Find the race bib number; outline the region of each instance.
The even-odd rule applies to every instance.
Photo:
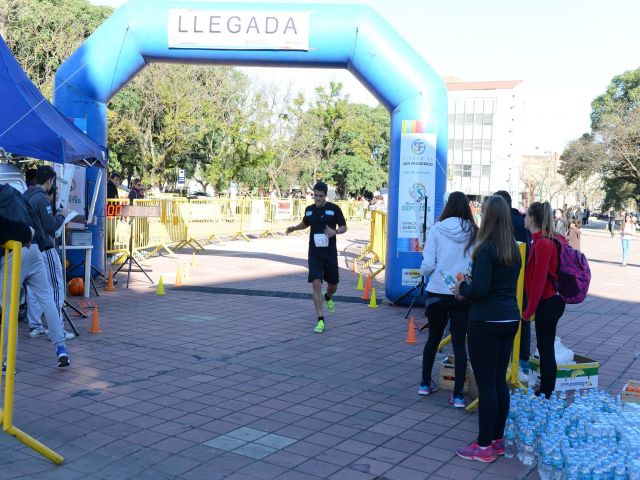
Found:
[[[322,233],[323,234],[314,234],[314,242],[316,247],[321,248],[325,248],[329,246],[329,238],[326,234]]]

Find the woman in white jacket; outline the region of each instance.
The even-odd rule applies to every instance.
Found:
[[[463,192],[452,192],[437,222],[429,231],[423,253],[423,261],[421,267],[421,273],[429,278],[427,286],[426,313],[429,324],[429,336],[424,348],[423,357],[422,380],[418,391],[419,395],[429,395],[439,389],[431,377],[432,370],[438,346],[442,339],[447,324],[449,322],[455,358],[455,387],[448,401],[456,408],[465,408],[463,390],[467,365],[466,337],[469,308],[468,301],[457,300],[452,290],[455,285],[458,274],[468,274],[471,270],[471,256],[476,239],[478,228],[474,220],[468,199]]]

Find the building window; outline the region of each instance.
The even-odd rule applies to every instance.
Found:
[[[462,165],[458,164],[454,164],[453,167],[453,175],[454,177],[458,177],[462,176]]]
[[[465,123],[466,125],[470,125],[474,123],[473,122],[474,117],[473,113],[468,113],[466,114],[465,115]]]
[[[491,139],[483,139],[482,142],[482,149],[485,150],[490,150],[491,148],[491,143],[492,143]]]
[[[482,166],[481,175],[484,177],[489,177],[490,175],[491,169],[490,165],[484,165]]]
[[[473,149],[473,141],[470,139],[464,139],[463,144],[463,149],[464,151],[468,151]]]
[[[483,117],[483,125],[493,125],[493,114],[484,114]]]
[[[456,124],[461,125],[464,123],[464,114],[460,113],[459,113],[455,115]]]
[[[465,177],[470,178],[471,176],[471,169],[472,169],[471,165],[463,165],[462,168],[462,176]]]

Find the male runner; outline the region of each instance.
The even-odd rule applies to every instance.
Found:
[[[313,284],[313,297],[318,319],[314,332],[323,333],[325,326],[325,321],[323,313],[323,299],[327,304],[327,309],[331,314],[336,310],[332,297],[336,292],[339,279],[339,272],[337,255],[336,234],[341,234],[347,231],[346,223],[342,210],[336,205],[327,201],[328,186],[322,182],[318,182],[314,187],[314,204],[306,207],[302,222],[295,226],[288,227],[286,231],[287,235],[295,231],[311,227],[309,239],[308,264],[309,270],[308,281]],[[327,282],[327,291],[322,294],[322,284],[323,280]]]

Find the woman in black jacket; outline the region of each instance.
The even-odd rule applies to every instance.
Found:
[[[472,282],[462,281],[456,288],[460,296],[470,301],[468,336],[469,356],[479,390],[479,433],[477,441],[468,446],[457,449],[456,454],[465,459],[491,462],[504,453],[503,435],[509,408],[509,389],[505,378],[520,317],[516,296],[516,287],[521,265],[521,259],[517,244],[514,240],[509,208],[505,200],[497,195],[485,199],[482,210],[482,222],[478,234],[477,245],[473,255]]]

